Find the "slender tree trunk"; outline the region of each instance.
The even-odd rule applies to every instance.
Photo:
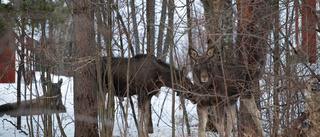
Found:
[[[231,0],[225,0],[223,4],[223,11],[222,20],[223,30],[221,30],[222,35],[223,34],[221,42],[221,48],[222,52],[221,52],[223,59],[228,60],[234,60],[235,56],[232,56],[235,51],[236,48],[233,45],[233,21],[234,23],[233,16],[233,5]]]
[[[123,46],[124,46],[123,41],[123,37],[120,36],[119,40],[120,42],[120,48],[121,54],[120,52],[122,58],[123,56],[124,58],[125,52],[125,50]],[[120,21],[121,17],[118,17],[117,22],[118,27],[119,25],[118,30],[120,32],[121,32],[123,28],[119,26],[121,26],[121,25]]]
[[[167,36],[168,34],[168,39],[170,47],[170,67],[171,75],[172,87],[176,87],[174,85],[175,78],[174,80],[174,71],[175,73],[174,67],[173,56],[174,44],[173,33],[174,27],[173,23],[174,17],[174,12],[175,4],[174,0],[169,0],[168,5],[168,18],[169,22],[168,25],[170,29],[166,29],[168,30]],[[171,113],[172,119],[172,137],[175,137],[175,111],[175,92],[172,92],[172,115]]]
[[[187,23],[188,27],[188,49],[192,48],[193,43],[192,40],[192,27],[191,29],[192,25],[191,10],[191,5],[190,0],[187,0],[187,17],[188,25]],[[193,65],[192,63],[191,66]]]
[[[192,23],[191,14],[191,9],[190,11],[191,5],[190,0],[186,0],[187,6],[187,25],[189,30],[188,31],[188,47],[189,49],[192,45],[192,36],[191,29],[192,31],[191,27]],[[185,123],[186,123],[187,133],[188,136],[191,136],[191,133],[189,120],[188,115],[185,104],[185,100],[180,94],[180,100],[182,105],[183,111],[183,115]],[[187,81],[187,74],[181,74],[179,75],[183,75],[183,79],[182,81],[183,83]],[[185,73],[184,71],[183,73]],[[192,64],[191,65],[192,67]]]
[[[127,137],[128,123],[128,114],[129,100],[132,98],[129,98],[130,84],[130,52],[128,52],[128,58],[127,67],[126,82],[126,94],[127,98],[125,116],[125,137]]]
[[[163,54],[168,53],[170,46],[171,43],[172,45],[171,41],[172,43],[171,39],[172,41],[171,36],[171,32],[172,34],[172,38],[173,36],[173,25],[174,7],[171,6],[173,5],[169,5],[173,3],[174,5],[174,2],[171,2],[175,0],[167,0],[169,1],[168,4],[169,4],[168,7],[168,24],[167,33],[164,44],[163,50]],[[162,56],[161,59],[161,60],[166,61],[166,56]],[[171,23],[172,25],[172,26],[170,25]]]
[[[21,52],[18,52],[20,57],[20,62],[18,66],[17,79],[17,105],[20,106],[21,102],[21,84],[22,76],[22,72],[24,68],[24,48],[25,50],[24,45],[25,45],[24,42],[24,33],[23,33],[20,39],[22,39],[21,42],[22,42],[21,45],[22,45],[21,48]],[[21,129],[21,116],[18,116],[17,119],[17,128],[20,129]],[[24,22],[23,20],[21,24],[23,27],[20,28],[22,28],[22,32],[24,32]]]
[[[105,136],[107,135],[106,128],[107,130],[107,126],[105,122],[103,122],[107,120],[105,118],[106,116],[105,103],[106,99],[105,88],[105,82],[102,80],[106,77],[101,74],[105,74],[107,73],[103,73],[102,63],[101,59],[102,47],[102,43],[101,39],[102,33],[103,32],[99,31],[104,29],[104,24],[103,26],[101,11],[100,9],[103,8],[101,5],[99,5],[95,7],[96,16],[97,20],[97,43],[97,53],[100,53],[95,56],[96,70],[97,74],[98,92],[98,97],[97,95],[98,100],[97,104],[98,109],[99,121],[100,125],[99,128],[101,129],[100,132],[100,136]]]
[[[49,70],[45,54],[42,54],[41,57],[41,75],[42,85],[43,93],[44,95],[48,95],[48,91],[47,87],[50,87],[46,83],[49,81],[44,79],[47,78],[48,78],[48,73],[46,78],[46,72],[49,73],[48,68]],[[45,114],[43,115],[44,119],[43,121],[44,127],[44,135],[48,137],[51,137],[52,135],[52,119],[50,115]],[[46,36],[46,22],[47,21],[43,20],[40,22],[41,26],[41,48],[45,51],[48,49]],[[46,106],[49,106],[50,104],[50,100],[46,99],[44,101]]]
[[[108,84],[109,85],[108,87],[107,94],[108,92],[107,110],[106,118],[109,122],[110,121],[107,127],[107,135],[108,137],[112,136],[114,125],[114,113],[115,109],[114,102],[114,94],[113,73],[111,65],[112,61],[112,43],[111,39],[113,36],[113,30],[112,32],[113,23],[112,25],[113,19],[112,21],[113,16],[112,11],[112,7],[111,7],[113,3],[112,0],[108,0],[107,3],[108,6],[107,7],[108,10],[107,15],[105,19],[107,22],[107,33],[106,38],[108,38],[106,42],[107,52],[108,57],[107,58],[107,66]]]
[[[19,64],[17,74],[17,106],[19,107],[21,103],[21,82],[22,78],[23,60],[25,59],[21,58],[24,56],[23,53],[21,53],[20,58],[21,62]],[[17,119],[17,129],[21,129],[21,116],[18,116]],[[24,51],[22,48],[21,51]]]
[[[109,46],[107,46],[109,42],[110,44],[111,42],[111,38],[113,38],[109,36],[112,36],[111,29],[113,27],[108,28],[108,27],[113,25],[112,23],[112,19],[111,15],[113,16],[112,12],[113,12],[112,6],[113,2],[111,0],[103,1],[105,0],[100,0],[100,3],[105,3],[102,5],[106,5],[104,6],[105,7],[103,8],[108,10],[105,12],[101,12],[104,22],[104,27],[108,29],[106,29],[100,30],[103,32],[104,40],[106,42],[105,45],[106,50],[108,50]],[[113,56],[113,55],[112,51],[110,56],[114,57]],[[111,46],[110,47],[111,49]]]
[[[75,58],[77,59],[76,70],[74,76],[74,98],[75,132],[75,137],[83,136],[88,137],[92,137],[99,136],[98,132],[97,107],[97,91],[96,76],[95,67],[92,62],[95,58],[96,54],[96,50],[94,32],[94,16],[90,1],[86,0],[77,0],[79,1],[74,1],[73,10],[74,29],[73,38],[75,50]]]
[[[21,104],[21,81],[23,77],[23,71],[25,66],[24,65],[25,53],[24,55],[25,49],[25,45],[26,45],[24,40],[25,34],[25,14],[22,14],[21,25],[21,31],[22,33],[20,38],[19,38],[21,46],[20,52],[18,52],[19,58],[20,56],[20,61],[18,65],[17,80],[17,105],[20,106]],[[17,129],[21,129],[21,116],[18,116],[17,119]],[[32,134],[29,127],[29,134],[30,132],[32,136],[33,134],[33,132]],[[30,126],[28,121],[28,127]]]
[[[155,23],[155,0],[147,0],[146,14],[147,18],[147,54],[154,54],[155,50],[154,43],[155,45],[155,25],[154,27]]]
[[[134,42],[136,54],[140,54],[141,53],[140,44],[139,36],[138,27],[136,19],[135,4],[135,0],[130,0],[130,4],[132,12],[131,15],[133,24],[133,28],[134,34],[135,44]]]
[[[286,9],[285,12],[286,17],[285,22],[289,25],[285,25],[285,36],[286,34],[287,38],[285,38],[285,57],[286,55],[285,61],[286,63],[284,71],[286,78],[295,77],[296,77],[296,74],[294,70],[295,62],[292,57],[291,54],[292,54],[292,50],[290,49],[289,42],[290,44],[289,38],[291,34],[290,34],[294,28],[294,26],[293,28],[295,22],[291,22],[290,20],[293,20],[295,10],[291,10],[291,4],[295,2],[290,2],[292,3],[286,3],[285,5]],[[291,113],[294,112],[295,112],[294,107],[290,107],[288,110],[287,108],[284,114],[286,118],[283,121],[283,123],[286,123],[287,127],[293,127],[293,125],[290,119],[293,119]],[[284,132],[284,134],[286,134],[290,136],[294,136],[294,128],[286,128]],[[288,96],[286,98],[285,102],[289,102],[289,101],[293,100],[293,97],[290,90],[286,90],[288,91],[285,91]],[[291,79],[286,79],[285,82],[287,83],[284,83],[290,87],[293,87],[294,85]]]
[[[167,12],[166,14],[167,4],[167,0],[163,0],[162,5],[161,15],[160,20],[159,30],[158,37],[157,46],[156,44],[157,48],[157,57],[164,56],[165,56],[163,52],[162,51],[163,45],[162,47],[163,41],[164,26],[166,17]],[[165,61],[164,59],[163,61]]]
[[[279,11],[279,0],[274,0],[275,9],[274,10],[276,13],[274,17],[274,48],[273,59],[274,63],[273,67],[274,71],[274,78],[273,93],[274,91],[273,98],[274,103],[273,106],[274,110],[273,115],[274,113],[273,120],[273,124],[272,129],[271,136],[276,137],[278,136],[279,124],[280,124],[279,117],[280,108],[279,103],[279,80],[280,77],[278,76],[281,76],[280,71],[280,55],[279,32]]]
[[[220,35],[217,34],[221,34],[221,13],[222,5],[221,0],[202,0],[203,5],[204,9],[204,13],[206,22],[207,22],[205,26],[206,26],[207,36],[207,41],[208,47],[215,46],[217,48],[215,52],[217,53],[220,48],[219,40],[218,42]]]

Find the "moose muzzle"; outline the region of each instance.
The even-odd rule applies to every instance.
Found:
[[[202,70],[200,76],[200,78],[201,82],[205,83],[209,81],[208,73],[207,70]]]

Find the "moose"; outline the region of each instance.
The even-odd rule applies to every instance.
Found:
[[[2,116],[5,114],[15,117],[19,116],[32,115],[47,114],[51,114],[57,112],[66,112],[66,110],[65,106],[63,106],[61,98],[62,98],[61,93],[61,87],[63,80],[61,79],[56,83],[52,83],[52,92],[46,92],[48,93],[44,96],[39,97],[35,98],[36,99],[22,101],[20,105],[19,106],[17,102],[13,103],[8,103],[0,106],[0,116]],[[46,105],[44,100],[46,99],[50,99],[52,101],[50,105]],[[50,93],[54,94],[52,95],[48,94]]]
[[[151,118],[151,109],[150,111],[151,104],[151,100],[152,96],[158,94],[159,90],[162,86],[166,86],[172,88],[172,84],[170,66],[164,62],[158,59],[154,55],[140,54],[130,58],[129,78],[130,82],[129,91],[129,96],[136,95],[138,96],[138,100],[139,118],[140,119],[138,128],[139,136],[148,136],[148,133],[153,133],[153,128]],[[121,97],[126,97],[127,72],[128,66],[128,58],[112,57],[113,80],[115,92],[115,95]],[[182,80],[182,76],[176,68],[174,71],[178,77],[178,81]],[[103,56],[103,68],[106,68],[107,58]],[[108,75],[104,74],[101,76],[105,76],[106,85],[109,87],[107,84],[108,82]],[[188,81],[189,85],[192,82]],[[102,71],[104,73],[107,71]]]
[[[217,118],[213,123],[215,127],[216,127],[220,137],[226,136],[230,136],[232,130],[233,124],[236,114],[236,103],[239,97],[247,108],[253,119],[257,127],[260,136],[264,136],[261,119],[260,112],[256,106],[254,98],[252,94],[253,91],[249,90],[253,80],[257,80],[259,76],[259,71],[255,71],[255,77],[251,77],[249,73],[254,71],[245,66],[245,64],[239,61],[226,62],[218,61],[213,60],[214,54],[214,47],[209,47],[205,55],[200,56],[196,50],[192,48],[189,49],[189,55],[194,62],[194,64],[192,67],[192,72],[194,84],[192,88],[192,92],[189,96],[189,99],[197,104],[197,111],[199,119],[199,125],[198,130],[199,136],[205,136],[206,125],[208,121],[208,110],[210,106],[215,106],[217,113],[216,112]],[[225,119],[225,114],[227,114],[227,128],[224,127]]]

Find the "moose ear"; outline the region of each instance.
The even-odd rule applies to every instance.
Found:
[[[62,85],[63,79],[61,78],[58,82],[59,85]]]
[[[199,55],[198,55],[197,51],[192,48],[189,48],[189,54],[192,59],[195,60],[199,59]]]
[[[212,58],[214,55],[214,47],[212,46],[213,47],[209,47],[207,51],[206,56],[208,59]]]

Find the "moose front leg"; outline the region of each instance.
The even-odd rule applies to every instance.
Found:
[[[198,104],[197,106],[197,110],[199,121],[198,132],[198,136],[200,137],[204,137],[205,135],[206,126],[208,119],[208,108],[210,107],[206,106],[203,106]]]
[[[225,110],[226,109],[227,118],[226,116],[227,120],[227,125],[226,129],[225,134],[226,137],[229,136],[231,136],[231,134],[235,120],[236,116],[236,104],[230,106],[226,106]]]
[[[225,122],[225,107],[227,107],[223,104],[219,104],[216,111],[217,111],[217,122],[216,120],[215,125],[217,129],[219,136],[220,137],[224,137],[224,133],[225,127],[224,128]]]
[[[149,113],[149,117],[148,120],[149,118],[148,127],[148,133],[154,133],[153,126],[152,118],[152,114],[151,111],[152,113],[151,108],[151,104],[150,104],[148,109]],[[150,103],[151,103],[151,102],[150,101]]]
[[[138,96],[139,115],[140,122],[139,123],[138,131],[139,137],[148,137],[148,133],[153,132],[153,127],[151,119],[151,110],[150,112],[151,104],[151,98],[153,97],[145,97],[148,95],[146,95],[142,97],[140,96]]]
[[[257,107],[253,96],[251,94],[251,97],[247,99],[242,99],[242,100],[244,104],[247,108],[250,114],[251,114],[256,126],[260,136],[264,137],[264,134],[262,126],[261,115],[260,111]]]

